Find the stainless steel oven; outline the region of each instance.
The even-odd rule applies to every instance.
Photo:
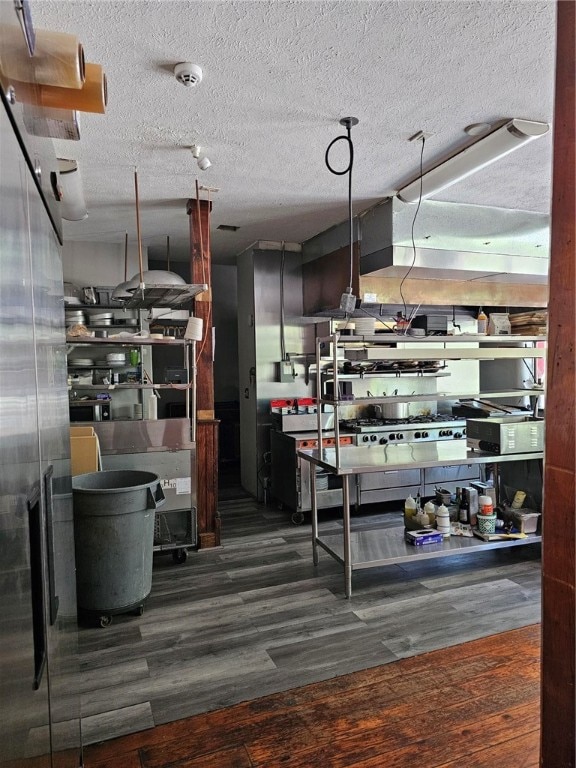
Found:
[[[95,400],[84,400],[80,401],[71,401],[69,405],[70,411],[70,422],[99,422],[111,420],[111,401]]]

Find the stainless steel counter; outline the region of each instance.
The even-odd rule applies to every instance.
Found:
[[[473,450],[467,447],[465,441],[458,440],[434,442],[360,446],[342,446],[337,453],[336,448],[327,448],[320,450],[299,450],[300,457],[337,475],[348,475],[395,470],[432,467],[443,465],[501,463],[499,462],[539,459],[543,457],[543,452],[507,455],[499,455]]]
[[[190,449],[195,445],[191,440],[191,421],[186,418],[172,418],[174,419],[91,422],[90,425],[94,427],[99,439],[102,455],[114,454],[139,453]]]
[[[479,551],[483,549],[507,547],[540,541],[540,537],[534,536],[527,539],[486,542],[480,539],[467,539],[463,537],[452,537],[441,544],[418,547],[405,543],[399,534],[403,529],[372,530],[368,532],[351,533],[349,475],[408,469],[463,464],[482,464],[541,459],[544,453],[533,453],[510,455],[496,455],[469,449],[463,441],[443,441],[431,443],[361,446],[342,446],[338,452],[333,447],[321,450],[302,450],[297,453],[302,459],[342,477],[342,503],[343,517],[342,534],[319,535],[316,472],[310,472],[312,505],[312,540],[314,565],[318,565],[318,546],[322,548],[344,566],[345,595],[349,598],[352,592],[352,570],[375,567],[419,558],[424,559]]]

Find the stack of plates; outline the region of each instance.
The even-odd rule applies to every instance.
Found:
[[[114,317],[113,312],[98,312],[96,313],[90,313],[88,318],[90,326],[109,326],[113,324],[113,319]]]
[[[85,324],[86,318],[84,312],[80,310],[65,310],[65,322],[66,326],[80,324]]]
[[[77,358],[69,360],[69,367],[90,367],[94,366],[94,360],[89,358]]]
[[[375,328],[375,319],[370,317],[365,318],[358,318],[354,320],[355,335],[373,335]]]
[[[106,357],[106,362],[108,366],[113,367],[117,367],[126,365],[126,355],[123,353],[109,353]]]

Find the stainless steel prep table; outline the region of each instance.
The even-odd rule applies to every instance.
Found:
[[[486,542],[482,540],[463,537],[451,537],[440,544],[416,547],[405,542],[402,527],[377,531],[351,533],[349,483],[350,475],[418,467],[423,468],[441,465],[476,464],[498,464],[504,462],[543,459],[543,452],[511,455],[498,455],[471,450],[461,441],[447,442],[340,447],[338,461],[335,448],[325,448],[321,450],[301,450],[297,452],[301,458],[342,478],[343,518],[343,530],[341,535],[335,534],[320,538],[318,530],[318,514],[315,472],[310,472],[312,503],[312,540],[314,565],[318,565],[318,545],[344,566],[345,592],[347,599],[352,595],[352,570],[382,566],[417,559],[426,559],[540,542],[542,536],[532,535],[524,539]]]

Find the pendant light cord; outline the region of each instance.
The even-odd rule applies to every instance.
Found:
[[[344,118],[340,123],[346,126],[347,135],[341,135],[332,140],[326,149],[325,158],[325,163],[328,169],[332,174],[340,176],[348,174],[348,211],[349,225],[350,273],[349,284],[350,290],[352,289],[353,273],[353,226],[352,203],[352,175],[354,160],[354,148],[351,136],[351,126],[359,122],[354,118]],[[330,165],[329,158],[329,153],[331,149],[337,142],[342,140],[348,143],[349,155],[349,162],[345,169],[340,171],[336,170]]]
[[[423,158],[425,142],[425,137],[422,136],[421,141],[422,143],[420,157],[420,184],[418,204],[413,219],[411,229],[411,240],[413,252],[413,257],[412,262],[408,270],[402,279],[399,288],[400,295],[403,303],[404,313],[404,318],[408,319],[409,323],[405,330],[407,331],[416,312],[411,313],[410,318],[406,318],[406,310],[407,312],[406,302],[402,291],[402,287],[406,279],[407,279],[415,264],[416,258],[416,251],[414,235],[414,229],[416,221],[421,205],[423,193]]]

